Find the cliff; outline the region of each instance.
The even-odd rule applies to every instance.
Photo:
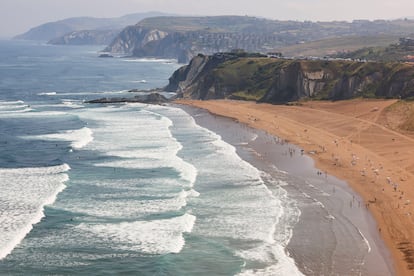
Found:
[[[234,49],[243,49],[249,52],[259,52],[266,53],[288,45],[302,44],[306,42],[329,38],[351,36],[358,37],[365,36],[394,35],[405,36],[411,33],[414,26],[414,21],[384,21],[386,20],[343,22],[316,22],[282,21],[243,16],[210,16],[208,17],[157,17],[147,18],[132,26],[125,28],[104,51],[125,54],[140,57],[175,58],[184,63],[188,63],[190,59],[200,53],[208,55],[218,52],[228,52]]]
[[[227,98],[251,100],[273,103],[285,103],[306,98],[311,99],[339,100],[357,97],[384,98],[407,98],[414,97],[414,65],[402,63],[359,62],[342,60],[297,60],[244,56],[233,53],[220,53],[211,56],[199,55],[193,58],[189,64],[178,69],[171,77],[168,84],[164,89],[168,91],[176,91],[180,97],[195,99],[218,99]]]

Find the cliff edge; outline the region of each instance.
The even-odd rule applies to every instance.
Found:
[[[272,58],[243,53],[218,53],[213,55],[199,55],[193,58],[188,65],[182,67],[175,71],[169,80],[169,84],[163,89],[179,93],[179,97],[193,99],[221,99],[226,98],[250,100],[272,103],[284,103],[308,98],[309,99],[340,100],[358,97],[375,98],[407,98],[414,97],[414,65],[406,63],[361,62],[345,60],[299,60]]]

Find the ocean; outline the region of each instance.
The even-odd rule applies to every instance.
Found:
[[[166,86],[169,76],[181,65],[171,60],[117,58],[97,58],[101,46],[53,46],[36,42],[0,40],[0,274],[13,275],[341,275],[390,275],[392,271],[382,243],[375,231],[375,223],[346,184],[330,176],[320,176],[309,158],[300,154],[300,150],[262,132],[251,129],[225,118],[219,118],[201,110],[171,104],[166,106],[139,104],[88,104],[84,101],[105,97],[133,96],[129,89],[149,89]]]

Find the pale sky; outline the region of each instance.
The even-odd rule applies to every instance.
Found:
[[[321,21],[367,19],[391,19],[414,16],[414,0],[204,0],[80,0],[0,0],[0,37],[10,37],[26,31],[31,28],[46,22],[54,21],[70,17],[86,16],[99,17],[116,17],[132,13],[154,11],[186,15],[242,15],[257,16],[282,20],[302,20]]]

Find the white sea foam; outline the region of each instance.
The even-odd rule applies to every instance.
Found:
[[[190,196],[184,192],[173,195],[163,195],[163,198],[159,199],[155,198],[153,194],[148,194],[149,199],[138,199],[131,197],[140,193],[139,191],[133,192],[126,190],[109,193],[98,193],[90,194],[91,198],[86,201],[82,198],[71,200],[71,206],[61,206],[66,209],[73,212],[85,214],[98,218],[128,219],[145,217],[150,215],[167,213],[181,210],[187,203],[186,199]],[[113,188],[117,182],[122,186],[122,181],[114,181]],[[160,191],[161,194],[164,191]]]
[[[173,122],[164,116],[145,110],[140,110],[144,105],[137,105],[123,105],[115,108],[109,107],[98,108],[91,110],[74,110],[73,112],[83,120],[91,123],[87,125],[94,133],[94,141],[88,145],[89,149],[98,151],[103,155],[111,158],[115,161],[106,161],[92,164],[97,167],[111,168],[116,172],[117,168],[124,169],[138,169],[157,172],[157,170],[171,172],[171,176],[163,176],[162,171],[159,177],[113,180],[107,181],[101,180],[97,183],[91,183],[86,185],[108,188],[110,192],[95,193],[87,202],[79,201],[69,210],[84,213],[97,217],[124,218],[143,217],[148,215],[179,211],[187,205],[187,198],[199,196],[198,192],[192,189],[197,177],[197,171],[194,166],[178,157],[178,153],[183,147],[171,134],[169,129]],[[87,189],[99,190],[92,187]]]
[[[266,245],[249,250],[243,251],[238,253],[239,256],[246,259],[255,261],[264,264],[266,268],[256,269],[245,269],[240,273],[236,275],[240,276],[259,275],[262,276],[287,275],[303,275],[299,270],[296,265],[293,259],[285,252],[285,248],[279,245],[275,244],[273,245]]]
[[[68,114],[64,112],[54,111],[50,111],[36,112],[31,109],[27,106],[23,109],[17,112],[0,112],[0,117],[3,118],[24,118],[31,117],[29,118],[37,117],[42,118],[40,117],[63,116]]]
[[[325,216],[326,219],[331,220],[335,220],[335,217],[334,216],[329,214],[330,215]]]
[[[75,101],[67,99],[63,100],[62,101],[63,106],[75,109],[82,108],[85,106],[81,104],[80,103],[79,101]]]
[[[295,266],[284,250],[291,236],[291,225],[285,217],[291,216],[295,218],[299,215],[287,208],[282,202],[286,196],[286,192],[280,187],[281,183],[272,183],[272,190],[268,188],[261,172],[238,156],[234,147],[223,141],[219,135],[198,126],[191,117],[182,110],[169,107],[128,104],[114,108],[104,107],[90,111],[81,109],[73,111],[93,130],[95,138],[87,147],[109,157],[115,157],[115,161],[105,161],[94,165],[98,167],[105,167],[137,169],[148,169],[156,173],[158,169],[167,169],[174,170],[180,178],[160,178],[121,180],[101,180],[97,183],[88,184],[105,187],[104,192],[91,194],[91,200],[75,202],[72,206],[79,212],[97,217],[97,224],[85,223],[81,224],[78,229],[90,237],[108,243],[114,248],[140,251],[152,254],[175,253],[181,250],[185,243],[183,233],[192,231],[196,235],[244,241],[255,245],[248,249],[235,247],[234,254],[241,254],[247,263],[244,273],[248,273],[252,268],[251,263],[261,259],[265,262],[260,268],[264,271],[277,271],[277,269],[294,270]],[[134,218],[148,219],[148,215],[169,213],[173,211],[186,210],[188,201],[192,201],[190,215],[172,219],[130,222]],[[128,220],[121,223],[101,223],[104,217]],[[193,142],[188,140],[184,150],[180,142],[183,139],[194,139],[195,148],[191,146]],[[179,133],[171,134],[178,123]],[[198,193],[199,188],[203,191],[202,195]],[[273,255],[273,259],[264,257]],[[92,188],[87,190],[96,191]]]
[[[7,114],[18,113],[25,113],[31,111],[33,111],[33,109],[27,106],[23,107],[22,107],[11,109],[9,108],[8,110],[0,109],[0,114],[7,115]]]
[[[83,223],[78,226],[77,229],[88,233],[93,238],[102,240],[112,248],[123,250],[130,250],[142,252],[150,254],[156,254],[179,253],[185,244],[183,233],[191,232],[196,220],[195,216],[188,214],[182,216],[169,219],[147,221],[125,222],[117,224],[89,224]]]
[[[41,135],[23,136],[20,138],[29,139],[37,139],[57,141],[72,141],[71,146],[76,149],[79,149],[84,147],[92,141],[93,141],[93,133],[90,128],[85,127],[81,128],[82,129],[63,131],[58,133]]]
[[[51,204],[55,201],[57,194],[65,188],[64,182],[68,180],[68,176],[64,173],[70,169],[69,165],[65,164],[59,166],[36,168],[6,169],[0,169],[0,211],[0,259],[6,257],[24,238],[31,230],[34,224],[38,223],[44,215],[44,206]]]
[[[358,231],[360,235],[365,243],[366,244],[368,253],[371,252],[372,249],[369,242],[360,230],[359,228]]]
[[[57,92],[40,92],[42,93],[38,93],[37,95],[42,96],[42,95],[47,96],[53,96],[57,95]]]
[[[141,110],[138,118],[127,118],[118,110],[113,110],[112,116],[104,116],[100,117],[102,121],[101,126],[94,130],[99,137],[108,138],[101,141],[95,141],[94,148],[105,153],[106,155],[111,156],[121,157],[121,160],[94,164],[98,166],[128,168],[144,169],[165,167],[166,168],[172,168],[178,172],[183,180],[189,183],[189,187],[193,185],[197,176],[197,169],[191,164],[181,159],[177,154],[182,149],[182,145],[173,137],[169,129],[172,125],[172,121],[165,117],[150,111]],[[128,109],[141,106],[143,105],[127,105],[123,108]],[[123,131],[128,128],[128,132]],[[114,139],[118,143],[113,143]]]
[[[187,135],[192,139],[196,139],[195,144],[207,149],[202,150],[198,158],[196,149],[192,151],[194,166],[198,169],[198,173],[196,186],[197,190],[204,189],[203,197],[196,200],[198,208],[193,211],[194,215],[202,212],[203,216],[198,216],[197,223],[194,227],[193,233],[209,237],[230,238],[236,240],[242,240],[252,245],[250,249],[235,248],[235,253],[246,260],[246,266],[243,272],[244,275],[256,274],[263,275],[301,275],[292,258],[289,257],[285,249],[292,235],[292,228],[300,216],[300,210],[291,202],[287,200],[287,192],[282,188],[286,183],[272,178],[240,158],[233,146],[223,141],[219,135],[197,125],[191,117],[185,115],[185,111],[172,109],[167,107],[151,107],[152,110],[165,114],[179,124],[179,129],[183,136]],[[255,269],[251,262],[262,262],[261,269]],[[206,195],[205,189],[209,191]]]
[[[0,101],[0,105],[14,105],[12,104],[16,105],[19,105],[24,104],[24,101],[19,100],[17,101]]]
[[[23,113],[27,112],[32,111],[32,110],[29,105],[26,104],[22,101],[0,101],[0,116],[3,115],[7,116],[8,114],[17,113]]]
[[[133,83],[147,83],[147,81],[143,79],[144,80],[131,81]]]

